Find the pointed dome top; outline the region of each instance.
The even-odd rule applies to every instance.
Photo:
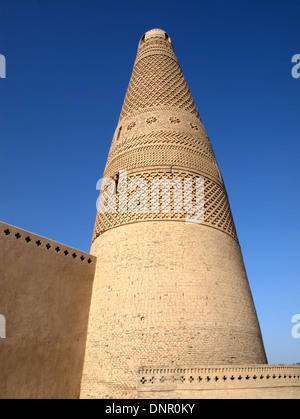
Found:
[[[169,36],[165,31],[161,29],[156,28],[146,32],[142,37],[140,43],[142,43],[152,38],[161,38],[171,43],[171,40]]]
[[[164,30],[156,28],[148,31],[142,36],[139,42],[138,47],[137,55],[136,59],[135,64],[141,59],[149,55],[155,55],[160,54],[166,55],[178,62],[177,58],[175,54],[171,40],[168,34]]]

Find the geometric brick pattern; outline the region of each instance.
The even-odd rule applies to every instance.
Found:
[[[103,177],[118,180],[119,172],[124,170],[128,171],[128,182],[135,178],[144,178],[150,184],[151,177],[166,177],[170,180],[178,176],[184,183],[184,178],[202,177],[205,181],[204,198],[204,224],[225,232],[237,240],[235,228],[226,191],[210,141],[200,119],[196,106],[179,64],[168,35],[164,38],[159,34],[153,33],[149,39],[141,39],[137,56],[117,127],[108,157]],[[134,213],[130,211],[123,213],[97,213],[93,241],[107,230],[127,223],[142,221],[174,220],[185,221],[187,216],[185,212],[174,214],[173,206],[168,214],[151,212],[151,190],[149,187],[148,212]],[[119,192],[116,186],[118,204]]]
[[[178,176],[184,183],[184,178],[202,177],[205,181],[204,200],[204,224],[225,232],[237,240],[235,228],[226,191],[210,141],[200,119],[196,106],[179,64],[168,35],[164,37],[154,31],[148,39],[141,39],[131,78],[124,101],[119,122],[112,143],[103,177],[118,180],[120,171],[128,171],[128,182],[135,178],[145,178],[149,185],[151,177],[166,177],[170,180]],[[118,211],[112,214],[97,213],[93,237],[93,241],[107,230],[127,223],[142,221],[174,220],[185,221],[187,216],[185,212],[174,214],[173,207],[168,214],[151,212],[151,191],[149,187],[148,211],[139,213],[128,211],[124,214]],[[119,192],[116,186],[118,204]]]
[[[190,133],[172,130],[160,130],[147,133],[141,133],[129,136],[119,140],[118,144],[113,148],[109,154],[105,175],[109,177],[114,175],[120,170],[129,170],[139,167],[145,167],[155,165],[175,165],[183,167],[188,167],[192,169],[211,176],[215,179],[221,181],[221,177],[219,172],[211,145],[208,139]]]
[[[174,170],[172,172],[162,169],[161,170],[149,171],[144,171],[139,174],[133,173],[128,173],[126,185],[127,193],[127,201],[128,203],[135,184],[134,179],[142,179],[146,181],[148,192],[146,196],[146,202],[140,202],[141,212],[131,212],[129,208],[123,213],[118,210],[120,202],[119,197],[119,188],[116,194],[117,211],[113,213],[109,212],[98,212],[95,226],[94,239],[104,232],[112,228],[125,224],[142,221],[175,220],[182,221],[186,221],[188,216],[193,214],[186,211],[183,204],[184,200],[184,179],[196,177],[189,172]],[[209,179],[204,179],[204,217],[203,224],[219,229],[230,235],[237,240],[236,232],[231,213],[226,192],[223,186]],[[174,193],[174,188],[170,189],[171,194],[160,194],[160,210],[158,213],[153,211],[151,205],[152,200],[151,191],[151,183],[152,179],[166,179],[170,181],[177,179],[181,180],[181,197]],[[114,189],[109,196],[109,191],[105,191],[107,199],[113,199]],[[195,202],[195,181],[191,191],[192,198]],[[162,210],[169,204],[170,211],[166,213]],[[178,213],[177,208],[183,209]],[[128,187],[129,183],[131,186],[130,190]],[[135,187],[139,188],[138,183]]]
[[[199,117],[197,109],[190,91],[182,73],[181,69],[174,52],[172,45],[159,38],[154,38],[150,41],[142,45],[136,60],[121,113],[121,119],[134,111],[153,106],[158,106],[167,105],[171,107],[186,110]]]

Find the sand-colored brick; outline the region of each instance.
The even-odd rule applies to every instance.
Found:
[[[251,293],[224,183],[209,139],[201,120],[193,98],[176,57],[170,37],[163,30],[155,29],[146,33],[140,41],[136,59],[119,120],[114,136],[103,177],[115,179],[116,183],[107,196],[108,201],[116,194],[117,211],[111,212],[97,212],[91,253],[98,258],[90,314],[85,363],[81,394],[82,398],[113,397],[137,398],[138,369],[148,364],[152,367],[190,365],[264,364],[267,362],[259,325]],[[187,211],[184,207],[181,212],[176,210],[185,192],[181,196],[173,192],[170,209],[163,211],[170,198],[161,190],[159,213],[152,210],[153,191],[149,187],[152,178],[174,180],[202,178],[204,191],[204,217],[200,224],[187,224]],[[134,192],[128,187],[141,179],[148,185],[148,194],[140,198],[139,205],[144,205],[147,211],[120,210],[124,189],[129,203]],[[194,184],[193,195],[193,203],[198,199]]]
[[[87,330],[88,318],[96,258],[78,250],[22,229],[0,222],[0,313],[6,318],[6,339],[0,339],[0,399],[49,399],[62,398],[71,399],[79,397]]]

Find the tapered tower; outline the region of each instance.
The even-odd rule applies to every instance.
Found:
[[[224,184],[208,137],[174,51],[170,37],[161,29],[152,29],[141,38],[132,74],[105,168],[91,249],[91,253],[98,257],[91,308],[81,397],[101,397],[132,398],[137,396],[137,371],[141,366],[166,367],[242,364],[263,364],[267,362],[258,321]]]

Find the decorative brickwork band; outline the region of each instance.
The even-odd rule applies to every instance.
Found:
[[[173,220],[182,221],[186,221],[187,217],[194,215],[186,212],[183,205],[184,199],[184,190],[183,186],[187,184],[186,179],[194,179],[196,176],[188,171],[180,170],[168,170],[162,168],[159,170],[130,174],[125,178],[126,198],[126,205],[130,199],[135,185],[134,181],[142,179],[146,181],[147,185],[147,194],[145,196],[145,202],[140,203],[140,211],[136,212],[130,211],[127,206],[122,210],[120,203],[120,187],[117,188],[116,199],[116,205],[113,211],[109,210],[97,213],[96,225],[94,235],[94,239],[107,230],[128,223],[143,221]],[[204,217],[203,224],[222,230],[237,240],[236,232],[229,205],[226,192],[223,186],[209,179],[204,179]],[[153,211],[153,180],[157,180],[161,186],[165,180],[172,182],[174,186],[170,188],[170,193],[165,193],[161,187],[159,211]],[[191,181],[192,190],[191,191],[193,202],[196,202],[196,188]],[[177,184],[179,187],[179,193],[175,193]],[[112,187],[110,199],[115,192]],[[118,178],[118,185],[124,183]],[[171,211],[164,211],[164,208],[169,208]],[[110,191],[106,191],[107,196]],[[138,187],[138,181],[135,186]]]

